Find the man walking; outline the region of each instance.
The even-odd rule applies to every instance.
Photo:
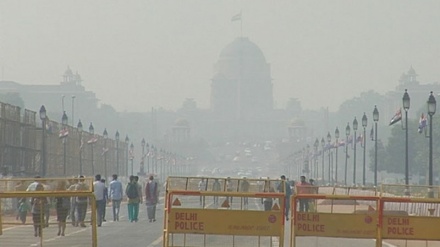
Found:
[[[94,189],[94,193],[96,202],[97,224],[99,228],[102,225],[105,207],[105,197],[104,199],[105,191],[105,184],[101,182],[101,176],[102,175],[98,174],[95,177],[95,182],[93,183]]]
[[[307,182],[306,183],[306,178],[305,176],[301,176],[300,178],[300,182],[296,185],[298,195],[299,194],[309,194],[311,187],[312,189],[311,185]],[[302,212],[308,212],[309,210],[309,200],[306,198],[300,198],[299,201],[299,211]]]
[[[136,207],[139,207],[139,197],[137,184],[133,175],[132,174],[129,178],[130,181],[127,185],[126,190],[126,194],[128,198],[128,202],[127,206],[128,210],[128,217],[130,222],[135,222],[136,218],[135,217]]]
[[[139,176],[135,176],[134,179],[136,183],[139,197],[139,199],[137,203],[137,205],[134,209],[134,221],[136,222],[138,221],[139,209],[139,205],[143,203],[142,185],[139,182]]]
[[[147,213],[149,221],[150,222],[155,222],[156,220],[155,218],[156,206],[158,202],[158,185],[156,181],[154,181],[154,177],[151,175],[145,189],[146,197]]]
[[[110,187],[109,198],[111,200],[112,204],[113,217],[113,221],[119,221],[119,219],[120,205],[123,198],[123,189],[122,184],[118,179],[118,175],[113,173],[112,178],[113,179],[110,183]]]
[[[221,191],[221,185],[218,178],[215,178],[214,182],[212,186],[212,191]],[[214,196],[214,205],[218,205],[218,196]]]
[[[75,226],[81,225],[79,226],[83,227],[87,227],[84,223],[85,218],[87,210],[87,208],[88,198],[84,196],[78,196],[80,197],[76,197],[76,201],[77,215]],[[78,183],[75,188],[75,191],[89,191],[89,187],[85,182],[84,176],[80,175],[78,182]]]
[[[278,186],[277,190],[280,192],[285,194],[284,208],[285,212],[285,215],[287,222],[289,219],[290,199],[291,194],[292,196],[292,191],[290,187],[290,185],[286,180],[285,174],[280,177],[281,179],[281,181]]]

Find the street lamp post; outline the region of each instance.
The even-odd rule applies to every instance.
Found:
[[[108,133],[105,127],[103,134],[104,142],[104,148],[103,152],[104,160],[104,175],[107,182],[108,177],[107,170],[107,143]]]
[[[129,152],[129,138],[127,134],[125,139],[126,149],[126,176],[128,180],[129,173],[128,168]]]
[[[331,185],[332,182],[331,175],[331,135],[329,131],[327,136],[328,148],[328,181]]]
[[[146,153],[147,163],[147,173],[150,173],[150,165],[149,161],[150,151],[149,152],[150,148],[148,142],[146,145],[146,151],[147,155]]]
[[[410,107],[410,98],[406,88],[402,99],[403,105],[403,107],[405,111],[405,184],[406,186],[404,192],[405,195],[409,195],[409,186],[408,188],[409,182],[409,169],[408,150],[408,111]]]
[[[90,142],[91,148],[91,164],[92,172],[93,176],[95,174],[94,167],[94,155],[93,151],[94,139],[93,141],[94,135],[94,128],[92,122],[91,122],[89,126],[89,133],[91,134],[92,138]]]
[[[130,155],[131,164],[131,175],[135,174],[134,173],[134,146],[132,142],[130,146],[130,150],[131,156]]]
[[[335,157],[335,184],[339,183],[338,182],[338,157],[339,141],[339,137],[340,133],[338,127],[336,127],[335,132],[335,141],[336,145],[335,145],[336,150]]]
[[[119,161],[119,145],[120,135],[118,131],[117,130],[115,135],[116,147],[116,174],[120,175],[119,174],[120,172]]]
[[[436,111],[436,100],[434,96],[432,91],[431,90],[429,98],[427,102],[428,114],[430,116],[429,121],[429,172],[429,184],[428,197],[433,198],[434,196],[434,192],[432,188],[433,182],[433,156],[432,129],[432,118]]]
[[[379,112],[376,106],[375,105],[373,112],[373,119],[375,123],[374,139],[375,143],[375,150],[374,167],[374,186],[377,187],[377,151],[377,129],[379,118]]]
[[[365,139],[366,133],[366,129],[368,120],[366,115],[364,111],[364,114],[362,118],[363,133],[363,137],[361,141],[362,141],[363,145],[363,172],[362,183],[364,187],[366,184],[366,137]]]
[[[79,134],[79,166],[80,170],[79,175],[83,175],[82,155],[82,149],[83,145],[82,134],[83,126],[81,121],[80,119],[77,125],[77,129]]]
[[[353,160],[354,158],[353,169],[353,185],[356,186],[356,145],[357,141],[356,132],[358,128],[358,122],[356,118],[355,116],[355,118],[352,125],[353,127],[354,135],[353,139],[354,145],[354,155]]]
[[[347,184],[347,179],[348,163],[348,139],[350,135],[350,128],[349,123],[347,123],[346,130],[346,134],[345,151],[345,173],[344,180],[346,186]]]
[[[325,142],[323,136],[321,140],[322,152],[322,160],[321,175],[322,181],[326,181],[324,179],[324,154]]]
[[[46,135],[46,121],[47,119],[46,110],[44,105],[43,104],[40,108],[39,112],[40,118],[42,121],[42,145],[41,162],[40,173],[41,177],[45,177],[46,173],[46,147],[45,143]]]
[[[74,105],[75,95],[73,95],[71,96],[72,100],[72,126],[74,126]]]
[[[68,118],[66,113],[64,110],[62,117],[62,127],[63,129],[61,134],[60,132],[60,137],[62,137],[63,147],[63,172],[64,178],[66,175],[66,146],[67,136],[65,132],[67,131]]]
[[[319,141],[317,137],[314,143],[314,177],[317,178],[318,176],[318,158],[317,160],[318,151]]]
[[[142,155],[140,170],[140,174],[143,175],[145,174],[145,167],[144,169],[145,161],[145,147],[146,143],[144,137],[141,142],[142,151]]]

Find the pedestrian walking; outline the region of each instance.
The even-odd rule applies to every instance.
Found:
[[[105,184],[101,182],[101,176],[102,175],[99,174],[95,175],[95,182],[93,183],[95,199],[96,201],[97,224],[98,228],[102,225],[103,219],[103,212],[105,209]]]
[[[71,198],[69,197],[57,197],[56,200],[56,210],[58,226],[58,231],[57,235],[60,236],[65,236],[66,222],[67,217],[70,211],[71,202]],[[60,180],[58,183],[57,187],[57,191],[65,191],[67,186],[67,182],[64,180]]]
[[[143,203],[143,195],[142,190],[143,190],[142,186],[139,181],[139,176],[135,176],[134,179],[136,183],[139,197],[139,199],[137,203],[137,205],[134,209],[134,220],[136,223],[139,219],[138,220],[139,214],[139,205]]]
[[[137,210],[138,213],[138,208],[136,211],[136,207],[139,207],[139,197],[137,184],[133,175],[131,175],[129,179],[130,180],[126,188],[126,194],[128,198],[128,202],[127,206],[128,210],[128,217],[130,222],[135,222],[137,216],[135,214]]]
[[[112,203],[113,221],[119,221],[119,219],[120,205],[123,198],[123,189],[122,184],[118,179],[118,175],[113,173],[112,178],[113,179],[110,183],[109,199],[110,199]]]
[[[199,181],[198,186],[198,190],[201,191],[206,191],[207,184],[206,183],[204,178],[203,178]],[[204,198],[201,194],[200,196],[200,205],[202,206],[204,203]]]
[[[156,210],[156,206],[158,202],[158,195],[159,197],[158,190],[158,185],[156,181],[154,181],[154,177],[151,175],[145,189],[146,199],[145,198],[147,209],[147,213],[149,221],[150,222],[154,222],[156,221],[155,216]]]
[[[289,219],[290,200],[292,193],[292,191],[290,185],[286,179],[285,175],[280,176],[281,180],[279,184],[278,185],[277,189],[280,193],[284,193],[285,197],[284,204],[284,209],[286,220],[287,222]]]
[[[241,180],[240,187],[240,192],[245,192],[243,193],[249,192],[250,188],[250,184],[245,176],[244,178],[243,176],[243,180]],[[248,199],[250,199],[246,196],[244,197],[243,198],[243,204],[246,209],[248,206]]]
[[[76,222],[76,209],[77,211],[76,202],[76,197],[71,197],[70,200],[71,205],[70,203],[69,217],[73,226],[75,226]],[[68,189],[66,190],[71,191],[75,191],[78,184],[78,180],[77,178],[73,178],[69,180],[70,185]]]
[[[75,226],[87,227],[84,223],[87,210],[88,202],[88,198],[84,196],[80,196],[76,197],[76,204],[77,214]],[[86,183],[83,175],[80,175],[79,180],[78,178],[78,183],[75,188],[75,191],[88,191],[89,187]]]
[[[296,185],[297,190],[297,194],[309,194],[311,186],[310,185],[306,180],[306,178],[305,176],[301,176],[300,178],[300,182]],[[302,212],[308,212],[309,210],[309,200],[306,198],[299,198],[299,211]]]
[[[108,187],[106,185],[106,180],[103,178],[101,178],[101,183],[103,183],[105,187],[104,192],[104,204],[103,217],[102,221],[105,222],[106,222],[106,217],[105,219],[106,213],[106,209],[108,201],[109,203],[108,196]]]
[[[34,230],[34,235],[35,237],[40,236],[41,238],[42,234],[42,229],[44,224],[45,205],[49,203],[46,197],[33,197],[31,200],[32,210],[31,208],[33,222]],[[43,184],[39,183],[34,187],[36,192],[37,191],[43,191],[44,189]]]
[[[27,216],[28,210],[29,212],[30,207],[26,199],[27,198],[20,198],[20,201],[17,203],[19,204],[18,209],[18,215],[20,220],[24,225],[26,222]]]
[[[221,191],[221,185],[218,178],[216,178],[215,177],[214,182],[212,186],[212,191]],[[214,205],[218,205],[219,204],[218,201],[218,196],[215,196],[213,197],[214,201]]]

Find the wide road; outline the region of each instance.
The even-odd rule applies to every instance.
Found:
[[[98,247],[107,247],[140,246],[155,247],[162,246],[163,216],[163,197],[156,213],[157,221],[152,223],[149,222],[146,215],[146,206],[141,204],[140,209],[139,221],[135,223],[130,223],[127,218],[127,207],[125,203],[121,205],[120,221],[116,222],[112,222],[112,213],[111,206],[108,206],[106,215],[107,221],[103,223],[102,227],[98,227]],[[50,227],[44,230],[43,246],[90,246],[91,232],[89,223],[85,228],[74,227],[68,224],[65,237],[56,236],[57,227],[54,221],[56,217],[52,217]],[[39,238],[34,238],[31,224],[26,226],[18,226],[5,230],[4,235],[0,237],[0,246],[14,247],[23,246],[29,247],[40,246]],[[303,237],[297,239],[296,247],[316,247],[320,246],[325,247],[374,247],[376,243],[372,240],[335,239],[329,238]],[[210,236],[207,246],[231,246],[231,244],[219,242],[219,238]],[[261,209],[260,199],[249,199],[249,208]],[[285,227],[285,247],[289,246],[290,228],[290,220]],[[261,246],[278,246],[278,241],[274,238],[271,245],[266,241],[261,241]],[[256,244],[252,244],[250,238],[247,245],[238,244],[235,246],[257,246]],[[187,239],[187,244],[194,247],[192,239]],[[212,204],[207,202],[205,207],[212,207]],[[196,200],[193,207],[199,207]],[[384,246],[393,246],[385,244]],[[27,220],[31,220],[29,216]]]

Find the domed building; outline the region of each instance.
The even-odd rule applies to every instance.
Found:
[[[270,64],[267,63],[263,53],[259,47],[247,38],[239,37],[225,47],[220,54],[219,59],[215,65],[215,74],[212,79],[211,88],[211,109],[213,113],[221,119],[230,120],[243,120],[260,119],[267,116],[267,114],[273,110],[273,86],[271,81]]]

